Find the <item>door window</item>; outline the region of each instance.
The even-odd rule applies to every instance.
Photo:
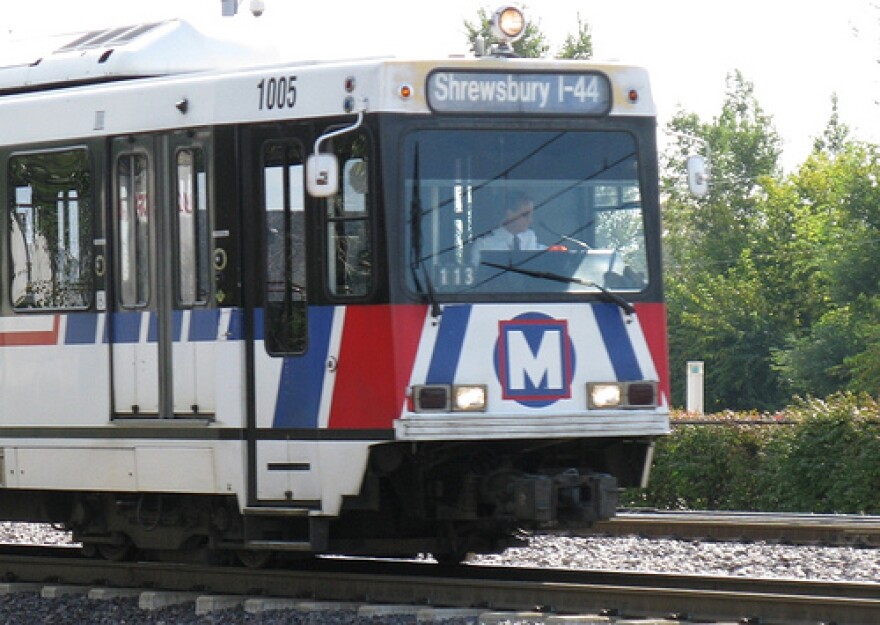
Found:
[[[270,142],[263,149],[263,191],[265,218],[266,273],[264,322],[266,350],[272,354],[303,353],[306,347],[307,321],[306,242],[304,198],[303,150],[298,143],[284,142]]]
[[[208,300],[210,285],[210,264],[207,177],[204,153],[200,148],[179,149],[176,156],[177,228],[178,265],[176,274],[178,303],[183,306],[191,306],[205,304]]]
[[[149,278],[150,274],[149,246],[152,216],[152,199],[149,194],[148,161],[146,154],[132,153],[118,156],[116,171],[117,209],[119,234],[119,244],[118,248],[120,300],[123,307],[142,307],[148,303],[150,294]]]

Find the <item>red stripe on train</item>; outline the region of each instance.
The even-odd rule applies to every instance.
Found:
[[[653,361],[659,377],[661,397],[665,397],[667,404],[671,403],[668,357],[667,320],[665,303],[635,303],[634,305]]]
[[[60,315],[55,315],[53,319],[53,325],[51,330],[38,330],[4,331],[0,332],[0,346],[40,346],[57,345],[60,328]]]
[[[377,306],[350,306],[346,311],[329,422],[329,428],[388,429],[400,413],[403,405],[428,307],[421,305]]]

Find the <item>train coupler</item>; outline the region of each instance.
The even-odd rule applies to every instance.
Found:
[[[567,469],[555,475],[533,475],[521,476],[511,483],[512,501],[512,514],[519,521],[526,521],[544,525],[564,524],[569,525],[589,525],[601,520],[606,520],[614,515],[618,505],[619,491],[616,478],[612,475],[591,472],[584,474],[575,469]]]

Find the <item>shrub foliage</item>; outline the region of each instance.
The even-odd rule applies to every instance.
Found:
[[[629,490],[623,498],[625,505],[654,507],[664,509],[699,509],[819,513],[880,514],[880,402],[866,395],[838,394],[824,400],[814,399],[801,400],[771,418],[755,419],[753,414],[739,419],[730,415],[712,425],[676,425],[671,435],[658,442],[650,484],[646,490]]]

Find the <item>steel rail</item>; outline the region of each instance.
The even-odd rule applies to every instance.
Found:
[[[205,594],[242,594],[337,601],[480,608],[489,611],[540,611],[546,615],[614,613],[620,615],[652,617],[674,613],[688,615],[690,619],[735,621],[748,617],[762,623],[799,624],[822,621],[864,625],[880,623],[880,584],[812,582],[793,580],[754,580],[742,578],[588,572],[475,566],[444,567],[429,564],[379,560],[318,559],[297,564],[295,569],[249,570],[243,568],[150,562],[116,563],[73,557],[69,550],[58,557],[24,548],[0,552],[0,574],[7,580],[201,592]]]
[[[630,535],[671,538],[782,542],[787,544],[874,547],[880,546],[880,516],[758,513],[740,512],[674,512],[652,511],[623,511],[610,520],[596,524],[589,534]]]

